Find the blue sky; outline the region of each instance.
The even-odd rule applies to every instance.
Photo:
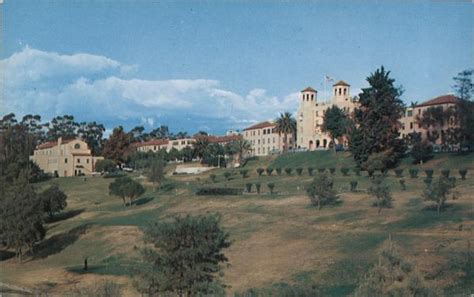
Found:
[[[1,6],[4,26],[1,60],[5,79],[0,114],[14,112],[20,116],[29,113],[39,113],[45,119],[65,113],[72,114],[80,121],[98,120],[110,128],[119,125],[129,128],[141,124],[150,129],[166,123],[173,131],[184,130],[192,132],[202,129],[218,135],[231,128],[239,129],[257,121],[275,118],[280,111],[296,111],[298,104],[298,91],[309,85],[317,89],[320,100],[325,99],[323,80],[325,74],[352,84],[353,95],[366,85],[365,78],[381,64],[392,71],[392,75],[405,90],[404,102],[427,100],[435,96],[452,92],[452,77],[461,70],[473,67],[474,56],[473,39],[473,3],[458,1],[420,1],[413,4],[407,1],[301,1],[293,2],[261,1],[257,3],[246,1],[43,1],[7,1]]]

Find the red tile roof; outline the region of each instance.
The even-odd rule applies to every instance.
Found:
[[[350,86],[350,85],[342,80],[339,81],[332,86]]]
[[[226,143],[236,141],[241,139],[241,135],[228,135],[224,136],[209,136],[207,137],[210,143]]]
[[[54,147],[58,145],[58,141],[50,141],[41,144],[37,146],[37,149],[41,150],[42,149],[46,149]],[[64,139],[62,140],[62,144],[66,144],[76,139],[74,138],[70,139]]]
[[[137,142],[132,144],[133,147],[139,147],[155,145],[166,145],[170,142],[169,141],[168,139],[153,139],[155,140],[151,140],[143,142]]]
[[[277,125],[268,121],[264,121],[266,122],[261,122],[253,125],[247,128],[243,129],[244,131],[249,130],[260,129],[268,127],[273,127]]]
[[[455,104],[459,100],[456,96],[452,95],[441,95],[443,96],[439,96],[432,99],[424,102],[420,104],[416,105],[416,107],[420,107],[437,105],[448,104]]]
[[[300,92],[317,92],[317,90],[316,90],[311,87],[308,87],[303,90]]]

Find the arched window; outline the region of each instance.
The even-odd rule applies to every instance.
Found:
[[[344,94],[345,96],[347,92],[347,88],[344,88]]]
[[[339,95],[341,95],[342,91],[341,93],[342,89],[343,88],[339,88]]]
[[[80,149],[80,145],[81,144],[77,143],[74,145],[74,149]]]

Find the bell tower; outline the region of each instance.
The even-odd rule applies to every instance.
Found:
[[[338,102],[350,101],[350,85],[342,80],[341,80],[339,81],[333,85],[333,94],[332,92],[333,101]]]
[[[307,87],[307,88],[301,91],[300,106],[297,117],[297,138],[296,140],[298,148],[306,148],[311,149],[310,147],[313,143],[313,137],[315,118],[315,110],[317,99],[317,91],[311,87]]]

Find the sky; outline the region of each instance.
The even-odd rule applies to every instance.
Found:
[[[412,101],[422,102],[439,95],[452,93],[453,78],[459,71],[474,67],[474,5],[467,1],[244,1],[108,1],[39,1],[5,0],[0,6],[3,29],[0,57],[1,74],[0,115],[13,112],[19,117],[29,113],[41,115],[44,121],[58,115],[71,114],[79,121],[96,121],[104,124],[109,131],[120,124],[128,129],[141,124],[148,130],[167,124],[172,132],[187,131],[191,133],[201,130],[220,135],[229,129],[241,129],[256,122],[274,119],[283,111],[297,112],[300,91],[309,85],[318,90],[318,100],[327,100],[332,82],[325,82],[325,76],[349,82],[352,96],[368,85],[365,78],[382,65],[391,72],[396,84],[405,90],[402,99],[408,104]]]

